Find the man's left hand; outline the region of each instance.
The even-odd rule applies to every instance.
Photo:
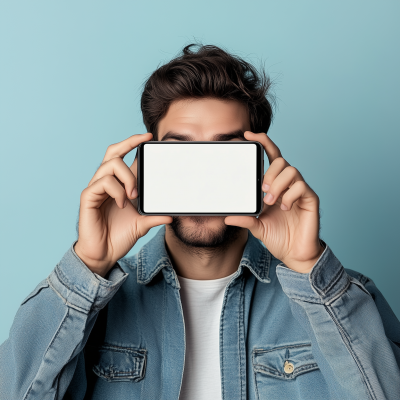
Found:
[[[317,195],[304,180],[299,171],[288,163],[282,156],[280,150],[270,138],[264,133],[253,133],[246,130],[245,139],[252,141],[256,141],[262,144],[268,157],[270,165],[264,176],[262,190],[266,193],[262,211],[258,218],[246,216],[227,216],[224,223],[249,229],[254,236],[262,241],[275,258],[281,260],[288,268],[301,273],[309,273],[324,250],[319,239],[319,199]]]

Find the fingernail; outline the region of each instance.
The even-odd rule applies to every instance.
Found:
[[[280,208],[285,211],[288,210],[288,207],[282,203]]]
[[[266,202],[271,202],[273,199],[273,195],[269,193],[267,193],[265,197]]]
[[[131,197],[136,197],[138,193],[137,190],[137,188],[135,188],[132,190]]]
[[[264,190],[266,193],[269,189],[270,187],[271,186],[265,183],[262,185],[263,192]]]

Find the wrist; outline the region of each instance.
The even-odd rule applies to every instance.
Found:
[[[311,258],[306,260],[292,260],[284,261],[284,264],[289,268],[297,272],[306,274],[311,272],[311,271],[321,256],[324,251],[326,247],[325,243],[323,241],[319,240],[317,249],[314,254],[316,255]]]
[[[90,271],[97,274],[103,278],[105,277],[112,266],[111,267],[109,263],[99,262],[101,261],[91,259],[85,256],[82,252],[79,246],[79,242],[76,242],[74,246],[73,245],[73,250],[75,253],[79,258],[86,266]]]

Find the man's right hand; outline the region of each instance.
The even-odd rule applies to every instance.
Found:
[[[152,227],[173,222],[170,216],[144,216],[139,214],[137,210],[137,180],[137,158],[129,168],[123,161],[123,157],[143,142],[151,140],[153,134],[147,133],[140,135],[134,135],[123,141],[109,146],[107,150],[101,165],[89,183],[87,188],[82,191],[80,201],[79,228],[78,240],[74,248],[76,253],[92,272],[104,277],[117,261],[128,253],[140,237],[144,236]]]

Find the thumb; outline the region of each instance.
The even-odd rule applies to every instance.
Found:
[[[249,229],[253,235],[254,236],[259,239],[261,239],[262,235],[261,228],[261,223],[256,217],[244,216],[227,216],[224,221],[226,225],[231,225]]]
[[[139,231],[141,236],[144,236],[153,227],[165,224],[169,224],[173,221],[171,216],[142,216],[139,218],[138,225]]]

